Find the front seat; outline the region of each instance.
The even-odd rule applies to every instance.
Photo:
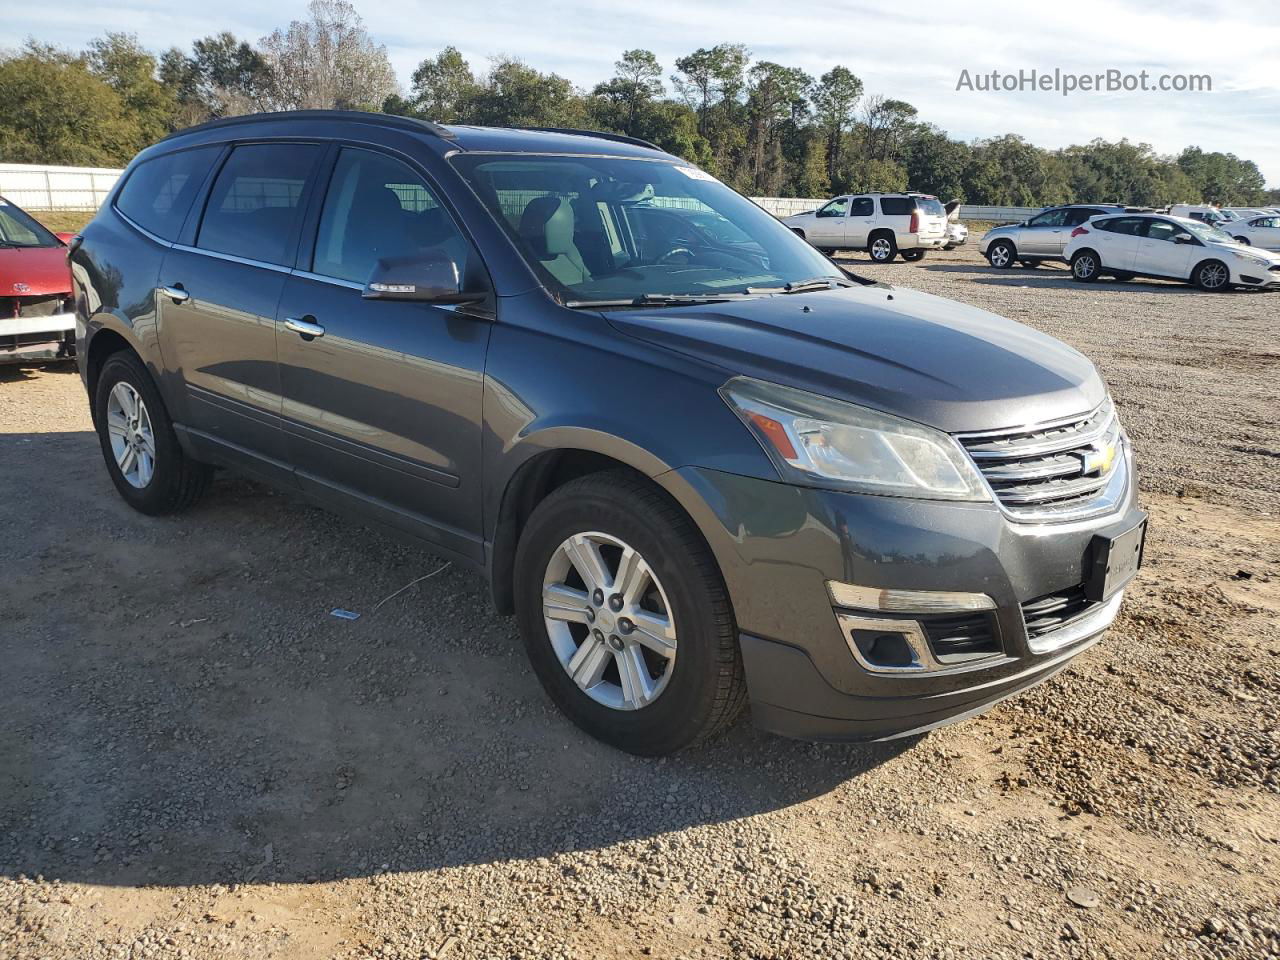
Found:
[[[529,246],[537,258],[554,278],[567,286],[588,281],[591,276],[574,241],[575,217],[571,206],[566,199],[554,196],[536,197],[527,204],[522,214],[519,229],[520,236]]]

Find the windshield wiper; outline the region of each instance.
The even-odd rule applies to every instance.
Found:
[[[747,287],[747,294],[793,294],[821,290],[828,290],[834,287],[849,287],[854,285],[853,281],[836,277],[817,277],[806,280],[790,282],[779,287]]]
[[[677,305],[713,303],[747,299],[749,294],[736,293],[714,294],[666,294],[646,293],[633,298],[596,300],[579,300],[567,301],[564,305],[570,308],[590,308],[659,305]]]

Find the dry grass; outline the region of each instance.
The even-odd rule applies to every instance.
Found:
[[[52,232],[76,232],[84,227],[94,215],[94,211],[28,211],[31,215]]]

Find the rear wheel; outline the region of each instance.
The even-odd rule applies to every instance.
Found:
[[[1098,278],[1101,266],[1098,256],[1094,251],[1086,250],[1076,253],[1071,259],[1071,270],[1073,279],[1082,282],[1095,282]]]
[[[913,262],[917,262],[923,260],[926,254],[926,250],[917,248],[909,250],[901,251],[901,255],[904,261]]]
[[[624,751],[645,755],[667,754],[710,737],[730,725],[745,704],[746,688],[732,609],[719,569],[695,527],[669,497],[646,480],[624,471],[611,471],[574,480],[555,491],[535,509],[522,534],[515,562],[516,613],[532,666],[551,699],[585,732]]]
[[[1193,273],[1193,280],[1200,289],[1210,292],[1220,292],[1230,288],[1230,275],[1229,270],[1225,264],[1217,260],[1207,260],[1198,265]]]
[[[1005,240],[998,240],[988,248],[987,257],[992,266],[1001,269],[1008,268],[1014,263],[1016,251],[1012,242]]]
[[[144,364],[133,352],[123,350],[108,357],[99,375],[94,401],[95,422],[104,458],[112,480],[123,499],[140,512],[155,515],[180,511],[193,505],[206,490],[212,474],[211,467],[190,459],[181,448],[161,396]]]
[[[868,251],[872,260],[878,263],[889,263],[894,259],[898,251],[895,237],[890,233],[882,232],[871,235]]]
[[[1113,274],[1114,279],[1118,281],[1125,282],[1133,280],[1135,277],[1135,273],[1120,271]]]

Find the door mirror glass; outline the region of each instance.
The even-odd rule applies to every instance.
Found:
[[[381,259],[377,261],[364,288],[362,296],[367,299],[414,301],[448,304],[475,302],[484,298],[484,293],[463,293],[459,266],[440,249],[415,256]]]

